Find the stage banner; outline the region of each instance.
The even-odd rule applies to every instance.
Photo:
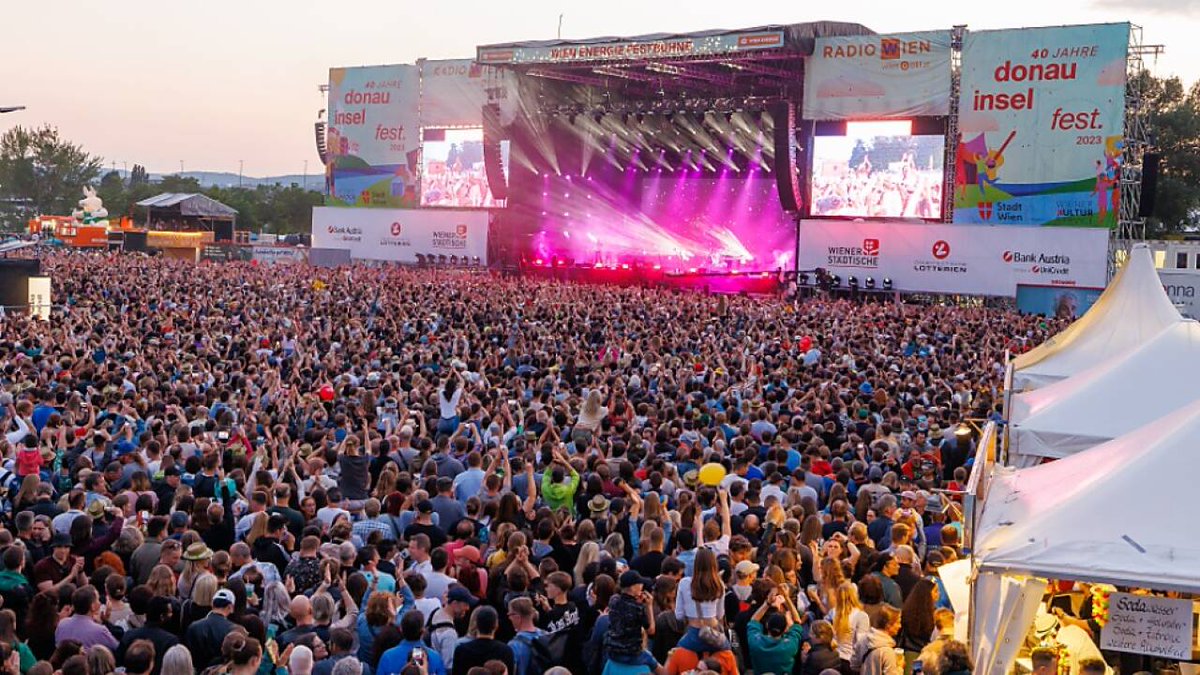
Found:
[[[1179,310],[1181,314],[1187,318],[1200,320],[1200,272],[1192,271],[1166,270],[1158,270],[1159,277],[1169,298]]]
[[[460,259],[478,257],[483,265],[487,260],[488,212],[475,210],[413,209],[363,209],[316,207],[313,211],[312,237],[314,248],[349,250],[352,259],[416,263],[418,254],[456,256]]]
[[[418,205],[418,167],[420,136],[418,119],[419,69],[414,64],[329,69],[329,86],[327,139],[329,158],[327,166],[327,205],[387,208],[409,208]]]
[[[903,34],[818,37],[813,55],[806,60],[803,117],[812,120],[868,119],[922,116],[944,116],[948,114],[951,91],[951,31],[929,31]]]
[[[971,32],[964,39],[955,173],[954,222],[1026,226],[1114,227],[1118,220],[1126,71],[1129,23]]]
[[[307,253],[309,249],[287,246],[253,245],[252,250],[252,260],[265,264],[282,264],[301,263],[307,261]]]
[[[511,71],[481,65],[470,59],[446,60],[422,60],[417,63],[420,73],[420,103],[419,118],[421,127],[482,127],[482,107],[489,102],[487,88],[492,86],[495,100],[504,110],[513,96],[514,79]]]
[[[891,221],[803,220],[800,230],[800,270],[823,268],[841,277],[843,289],[855,275],[863,288],[867,277],[872,277],[881,289],[883,279],[891,279],[897,291],[1015,297],[1018,284],[1095,288],[1107,285],[1108,231],[1090,228],[1018,228],[925,224]]]
[[[476,61],[484,64],[495,63],[519,64],[588,62],[712,55],[780,48],[784,47],[784,32],[780,30],[725,33],[700,37],[690,36],[669,37],[661,39],[581,43],[558,42],[552,45],[507,45],[478,47]]]

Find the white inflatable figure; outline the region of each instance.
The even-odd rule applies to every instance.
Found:
[[[78,207],[72,213],[72,217],[83,225],[108,227],[108,212],[104,207],[102,201],[97,195],[95,189],[90,186],[83,186],[84,198],[78,201]]]

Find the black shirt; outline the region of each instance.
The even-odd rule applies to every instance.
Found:
[[[488,660],[498,660],[504,663],[509,673],[514,673],[514,658],[512,650],[506,643],[490,638],[478,638],[457,645],[454,651],[452,675],[465,675],[472,667],[483,666]]]
[[[430,524],[423,524],[414,522],[407,527],[404,532],[404,536],[406,540],[410,540],[417,534],[425,534],[429,538],[431,545],[431,550],[443,545],[447,542],[447,535],[437,526]]]
[[[662,563],[666,558],[665,552],[657,551],[653,551],[638,556],[631,561],[630,568],[635,570],[644,577],[653,578],[657,577],[661,572]]]

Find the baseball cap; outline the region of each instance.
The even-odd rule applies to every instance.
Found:
[[[185,527],[188,525],[189,516],[186,512],[180,511],[174,511],[170,518],[170,527],[173,529]]]
[[[651,586],[654,584],[653,580],[643,576],[635,570],[628,570],[620,575],[619,580],[620,589],[626,589],[639,584],[645,586]]]
[[[447,593],[447,602],[460,602],[465,603],[473,607],[478,603],[478,599],[463,586],[453,586]]]
[[[916,493],[910,490],[906,490],[901,493],[901,499],[915,500],[917,497]]]
[[[231,606],[235,603],[235,597],[232,591],[228,589],[219,589],[214,595],[212,601],[212,606],[215,608]]]
[[[743,560],[738,563],[735,568],[736,573],[741,577],[747,577],[755,574],[759,571],[760,566],[753,562],[748,560]]]

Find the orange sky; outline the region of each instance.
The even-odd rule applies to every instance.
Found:
[[[149,2],[144,0],[109,2],[8,0],[0,26],[0,105],[27,105],[27,111],[0,116],[0,131],[14,125],[54,124],[67,137],[104,158],[105,165],[140,162],[154,172],[178,172],[181,159],[186,170],[237,171],[241,159],[247,176],[302,173],[306,159],[310,174],[320,173],[311,124],[325,103],[318,91],[329,66],[413,62],[418,58],[461,58],[473,56],[476,44],[554,38],[560,12],[565,38],[730,28],[825,19],[860,22],[879,32],[948,28],[961,23],[977,29],[1128,20],[1145,27],[1145,41],[1168,46],[1155,73],[1180,75],[1192,83],[1200,72],[1200,0],[1118,0],[902,2],[847,0],[834,4],[771,0],[750,3],[710,0],[608,0],[598,3],[538,0],[423,2],[272,0],[208,0],[198,3]],[[806,16],[805,6],[821,8]]]

